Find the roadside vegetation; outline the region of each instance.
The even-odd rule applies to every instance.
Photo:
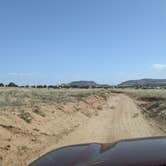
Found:
[[[142,112],[148,117],[156,119],[157,121],[162,123],[166,123],[166,90],[164,89],[115,89],[117,90],[112,90],[113,93],[122,93],[126,94],[135,99],[138,105],[142,108]]]
[[[64,104],[69,102],[74,103],[80,101],[89,96],[93,96],[96,95],[107,98],[106,97],[106,92],[105,90],[97,89],[57,89],[59,90],[54,89],[50,89],[44,88],[46,89],[40,88],[15,88],[3,87],[5,88],[0,88],[0,111],[12,111],[16,109],[19,109],[27,107],[35,107],[43,105],[52,104]]]

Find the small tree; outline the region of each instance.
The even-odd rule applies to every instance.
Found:
[[[17,87],[19,86],[12,82],[8,84],[7,87]]]
[[[47,85],[43,85],[43,88],[47,88]]]
[[[2,83],[0,83],[0,87],[4,87],[4,84]]]
[[[59,89],[60,87],[56,85],[49,85],[48,88]]]
[[[39,88],[43,88],[43,86],[42,85],[38,85],[35,87]]]

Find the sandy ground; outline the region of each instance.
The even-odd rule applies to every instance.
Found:
[[[94,99],[89,99],[85,102],[80,102],[78,106],[72,105],[67,105],[65,109],[65,107],[61,108],[61,111],[52,111],[56,108],[47,108],[50,113],[45,117],[36,117],[37,121],[33,124],[27,126],[14,115],[10,116],[6,114],[3,117],[1,114],[0,125],[0,139],[1,143],[0,148],[0,160],[2,160],[2,165],[15,166],[22,166],[26,165],[30,162],[49,151],[57,148],[63,146],[75,144],[96,142],[103,143],[108,143],[116,141],[121,139],[142,137],[157,136],[165,135],[165,133],[155,125],[155,122],[145,119],[140,110],[131,98],[121,94],[114,94],[109,97],[107,103],[98,97],[92,98]],[[85,109],[89,112],[84,112]],[[15,124],[12,124],[14,120]],[[64,111],[67,110],[67,113]]]

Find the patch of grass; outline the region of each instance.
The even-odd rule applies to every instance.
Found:
[[[42,105],[60,104],[64,104],[70,102],[77,102],[89,96],[97,95],[103,97],[103,98],[107,98],[106,92],[105,90],[97,89],[58,89],[60,90],[52,89],[47,89],[21,88],[0,88],[0,111],[7,111],[20,110],[26,108],[32,108],[39,107]],[[34,112],[38,113],[41,112],[37,110]]]
[[[25,122],[30,123],[31,123],[33,118],[32,117],[30,113],[28,112],[22,111],[19,115],[19,117],[25,121]]]
[[[32,109],[33,111],[33,112],[43,117],[45,117],[44,111],[43,113],[40,108],[41,107],[36,106]]]

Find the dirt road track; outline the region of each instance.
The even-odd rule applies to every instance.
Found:
[[[157,136],[166,135],[160,129],[156,127],[154,122],[151,121],[151,122],[144,118],[144,117],[139,109],[133,101],[132,99],[126,96],[121,94],[117,94],[110,97],[108,101],[107,105],[102,112],[98,116],[91,119],[86,123],[82,126],[81,126],[76,130],[69,135],[61,139],[59,143],[56,146],[56,147],[60,147],[65,145],[76,144],[92,142],[111,142],[116,141],[122,139],[127,139],[131,138],[144,137]],[[55,148],[55,144],[51,147]]]

